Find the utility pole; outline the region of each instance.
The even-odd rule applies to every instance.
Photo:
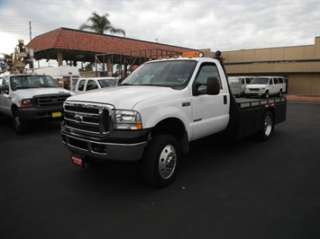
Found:
[[[29,62],[29,66],[31,69],[33,74],[34,70],[34,53],[33,49],[27,49],[29,61],[32,61],[30,62]],[[29,24],[29,43],[32,39],[32,24],[30,19]]]
[[[31,42],[32,38],[32,24],[30,20],[29,22],[29,39]]]

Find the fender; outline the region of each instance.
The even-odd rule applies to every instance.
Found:
[[[189,126],[190,124],[187,113],[177,107],[172,106],[168,106],[170,107],[161,108],[161,110],[151,110],[151,109],[146,111],[142,110],[142,116],[143,124],[145,128],[151,128],[155,127],[158,123],[166,119],[171,118],[175,118],[179,120],[183,123],[185,129],[189,140],[191,135],[190,127]],[[150,117],[145,117],[145,116],[149,116]]]

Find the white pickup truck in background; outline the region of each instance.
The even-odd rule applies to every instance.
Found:
[[[89,77],[85,78],[79,78],[75,86],[75,88],[74,92],[77,94],[92,90],[105,88],[110,87],[114,87],[118,85],[119,79],[120,78],[114,77]]]
[[[17,133],[24,132],[27,128],[28,122],[32,120],[43,119],[61,119],[63,115],[63,104],[66,99],[71,96],[71,92],[62,88],[58,87],[58,82],[50,76],[44,75],[19,74],[17,75],[10,75],[2,77],[2,83],[0,89],[0,113],[12,117],[14,127]]]
[[[275,125],[285,120],[286,116],[286,99],[282,97],[266,99],[249,99],[241,98],[235,99],[230,92],[227,77],[222,66],[218,60],[210,58],[174,58],[152,61],[148,62],[138,68],[117,87],[104,89],[73,96],[67,99],[64,104],[64,120],[61,131],[63,143],[69,148],[73,155],[72,160],[75,164],[84,165],[94,159],[138,162],[140,171],[146,183],[158,187],[167,185],[175,179],[179,162],[188,151],[190,142],[211,135],[223,132],[234,139],[256,134],[261,139],[266,140],[271,136]]]

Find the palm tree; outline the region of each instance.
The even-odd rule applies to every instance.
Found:
[[[87,22],[81,25],[80,28],[82,30],[88,30],[93,31],[99,34],[104,34],[104,32],[117,33],[121,34],[124,36],[126,35],[125,31],[122,29],[113,27],[111,23],[108,19],[109,15],[108,13],[101,15],[100,15],[95,12],[93,12],[91,17],[88,18]]]

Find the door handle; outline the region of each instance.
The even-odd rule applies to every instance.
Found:
[[[226,104],[227,104],[227,95],[224,95],[223,98],[223,103]]]

